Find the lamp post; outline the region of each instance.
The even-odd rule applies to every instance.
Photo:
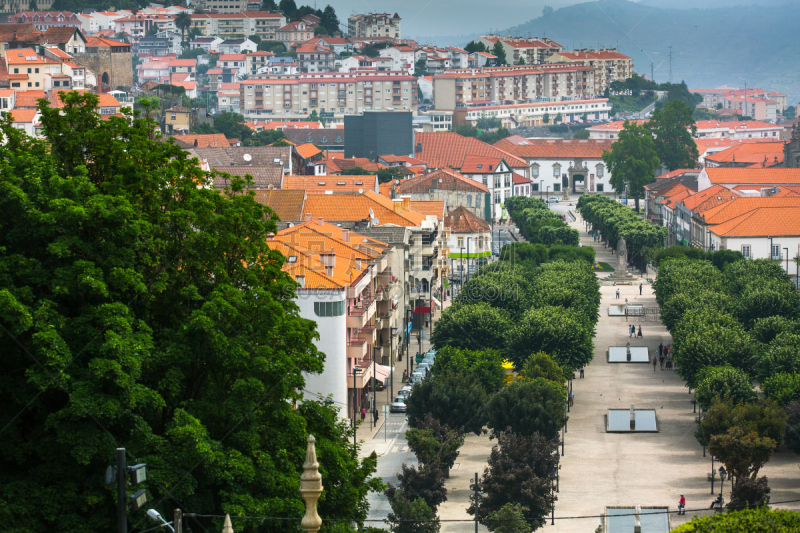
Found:
[[[539,193],[540,191],[540,199],[542,199],[542,192],[544,187],[543,183],[544,181],[542,178],[540,181]]]
[[[782,249],[784,249],[786,253],[786,259],[785,257],[786,264],[786,268],[787,276],[789,276],[789,272],[788,259],[789,259],[788,254],[788,247],[786,247]]]
[[[406,348],[407,370],[407,375],[406,373],[407,378],[410,377],[410,348],[409,344],[410,340],[410,327],[411,325],[410,314],[411,308],[406,309],[406,328],[405,332],[406,342]]]
[[[398,328],[390,327],[390,362],[391,360],[390,369],[390,399],[393,399],[393,371],[394,363],[393,350],[394,338],[398,332]]]
[[[716,472],[714,468],[715,457],[712,454],[711,459],[711,492],[712,496],[715,493],[714,488],[714,483],[716,475]]]
[[[719,469],[721,482],[720,483],[720,490],[719,503],[720,501],[719,510],[721,511],[723,506],[723,502],[722,498],[723,494],[724,482],[728,475],[723,465]]]
[[[354,439],[353,443],[356,444],[357,424],[357,402],[356,375],[364,370],[360,368],[355,366],[353,368],[353,421],[354,435]]]
[[[374,414],[377,410],[376,400],[377,400],[376,374],[377,358],[381,350],[381,347],[375,346],[373,348],[373,380],[371,389],[372,395],[371,415],[373,419],[373,429],[377,424],[377,420]]]

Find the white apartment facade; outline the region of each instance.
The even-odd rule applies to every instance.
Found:
[[[348,18],[348,35],[352,37],[363,38],[372,38],[379,37],[393,39],[401,39],[401,19],[396,12],[393,16],[387,13],[371,13],[369,14],[359,14],[353,15]]]

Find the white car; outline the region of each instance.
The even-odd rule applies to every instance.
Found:
[[[394,413],[397,412],[406,412],[406,407],[405,398],[398,396],[392,403],[390,407],[390,412]]]
[[[551,197],[547,199],[547,203],[559,203],[559,199],[556,197]]]

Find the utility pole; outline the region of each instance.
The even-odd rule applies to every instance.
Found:
[[[672,46],[670,45],[668,46],[669,50],[669,83],[672,83]]]
[[[481,487],[479,483],[478,473],[475,473],[474,483],[470,487],[474,492],[474,498],[475,512],[474,514],[475,518],[474,523],[475,529],[475,533],[478,533],[478,528],[479,512],[478,514],[479,507],[479,503],[480,493]]]
[[[175,509],[173,517],[173,528],[175,533],[182,533],[182,513],[181,509]]]

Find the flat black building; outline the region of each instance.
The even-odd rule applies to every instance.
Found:
[[[404,155],[413,156],[414,150],[413,142],[412,113],[408,111],[368,111],[361,115],[349,115],[344,117],[345,141],[345,158],[362,157],[372,160],[381,155]]]

